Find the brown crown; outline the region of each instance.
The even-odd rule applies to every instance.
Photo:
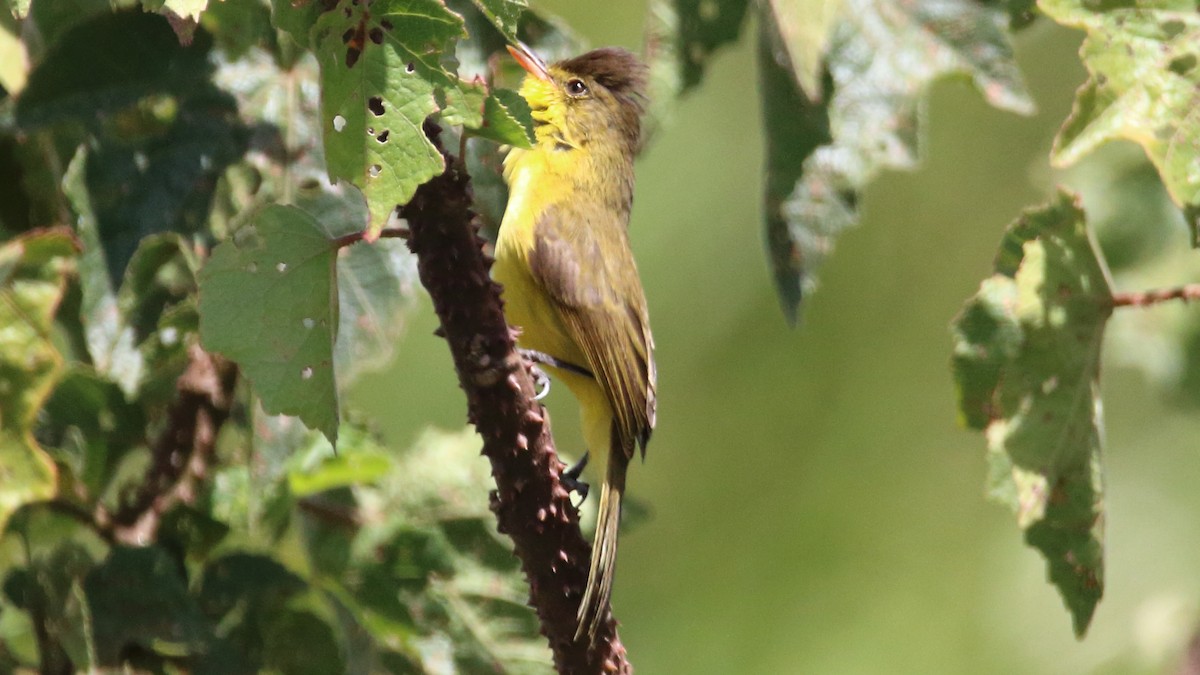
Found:
[[[645,96],[647,68],[636,56],[627,50],[614,47],[606,47],[587,52],[579,56],[559,62],[557,66],[570,73],[591,78],[615,94],[639,99]]]

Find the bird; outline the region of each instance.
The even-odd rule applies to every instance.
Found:
[[[657,375],[646,298],[629,241],[628,228],[634,189],[634,160],[641,143],[641,120],[645,107],[646,67],[634,54],[620,47],[601,48],[549,65],[523,44],[508,49],[527,73],[518,92],[529,105],[535,138],[530,148],[511,148],[503,163],[509,198],[496,240],[493,276],[502,286],[507,320],[520,330],[517,347],[544,358],[538,359],[579,401],[585,445],[593,463],[602,465],[602,483],[588,576],[578,610],[575,641],[586,634],[592,643],[609,609],[617,554],[618,530],[627,469],[638,447],[643,455],[656,421]]]

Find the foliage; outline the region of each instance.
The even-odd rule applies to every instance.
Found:
[[[1026,213],[1009,227],[996,260],[996,272],[967,303],[954,325],[954,372],[958,383],[960,412],[967,425],[985,432],[988,440],[989,495],[1013,508],[1030,544],[1040,549],[1048,560],[1050,579],[1059,587],[1073,616],[1077,635],[1084,633],[1103,590],[1102,550],[1103,528],[1101,471],[1102,420],[1099,390],[1100,352],[1105,325],[1113,306],[1108,275],[1088,234],[1084,214],[1070,194],[1061,193],[1053,203]]]
[[[114,668],[211,672],[545,672],[549,661],[518,567],[487,510],[487,485],[472,434],[429,433],[403,452],[384,447],[343,405],[340,393],[359,375],[390,361],[415,294],[415,263],[402,242],[397,209],[445,165],[422,125],[433,118],[464,148],[482,222],[494,229],[503,213],[502,146],[527,146],[533,137],[530,109],[512,89],[521,74],[501,57],[507,43],[520,39],[552,60],[582,49],[568,27],[516,0],[72,0],[8,0],[0,25],[0,638],[0,669],[83,670]],[[1034,2],[957,0],[656,0],[649,11],[650,129],[666,126],[676,100],[697,89],[722,48],[739,41],[753,12],[766,146],[764,229],[770,267],[786,318],[793,322],[838,234],[857,222],[860,193],[882,171],[918,163],[924,91],[951,73],[970,81],[990,105],[1024,115],[1034,110],[1013,57],[1011,34],[1036,16]],[[1100,359],[1106,322],[1115,305],[1104,257],[1093,244],[1081,206],[1066,193],[1009,226],[991,275],[954,323],[954,366],[963,421],[987,435],[990,495],[1012,506],[1028,543],[1041,551],[1082,635],[1103,592]],[[1110,139],[1137,142],[1155,170],[1135,178],[1161,184],[1198,235],[1197,3],[1185,0],[1108,3],[1042,0],[1036,6],[1047,18],[1088,32],[1080,55],[1090,74],[1054,145],[1054,162],[1069,165]],[[212,434],[179,451],[179,424],[190,415]],[[224,358],[236,362],[242,384],[221,379]],[[1130,184],[1132,174],[1112,178],[1114,192]]]

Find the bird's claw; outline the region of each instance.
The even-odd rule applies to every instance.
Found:
[[[578,462],[565,470],[560,476],[560,480],[567,489],[578,494],[580,498],[580,506],[586,501],[590,488],[589,484],[581,480],[581,475],[589,460],[589,453],[585,452]]]
[[[535,400],[541,401],[549,394],[551,386],[550,378],[537,366],[531,366],[531,373],[537,390],[534,396]]]

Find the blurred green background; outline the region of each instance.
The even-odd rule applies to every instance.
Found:
[[[1140,373],[1108,360],[1103,383],[1107,423],[1107,590],[1088,637],[1076,642],[1065,609],[1005,508],[984,501],[984,439],[956,425],[947,324],[987,274],[1004,226],[1024,208],[1043,200],[1060,177],[1047,166],[1050,144],[1085,74],[1076,55],[1080,37],[1043,20],[1018,35],[1017,52],[1040,113],[1027,119],[989,109],[964,80],[943,80],[930,93],[923,164],[917,172],[884,174],[865,194],[863,224],[841,238],[798,330],[787,329],[770,284],[761,237],[762,147],[751,41],[720,54],[701,89],[685,101],[641,161],[632,235],[655,326],[660,382],[659,424],[645,464],[633,467],[630,490],[653,514],[623,537],[614,606],[638,673],[1133,673],[1173,671],[1200,616],[1200,458],[1195,451],[1200,418],[1170,403]],[[397,447],[408,444],[429,423],[454,429],[465,423],[465,403],[426,300],[391,369],[364,378],[350,397]],[[557,0],[538,4],[562,16],[592,44],[641,45],[643,3],[597,4]],[[559,388],[550,403],[559,451],[576,455],[580,443],[574,402]],[[1128,332],[1166,310],[1118,312],[1110,330]],[[1176,248],[1185,246],[1182,228],[1169,233]]]

